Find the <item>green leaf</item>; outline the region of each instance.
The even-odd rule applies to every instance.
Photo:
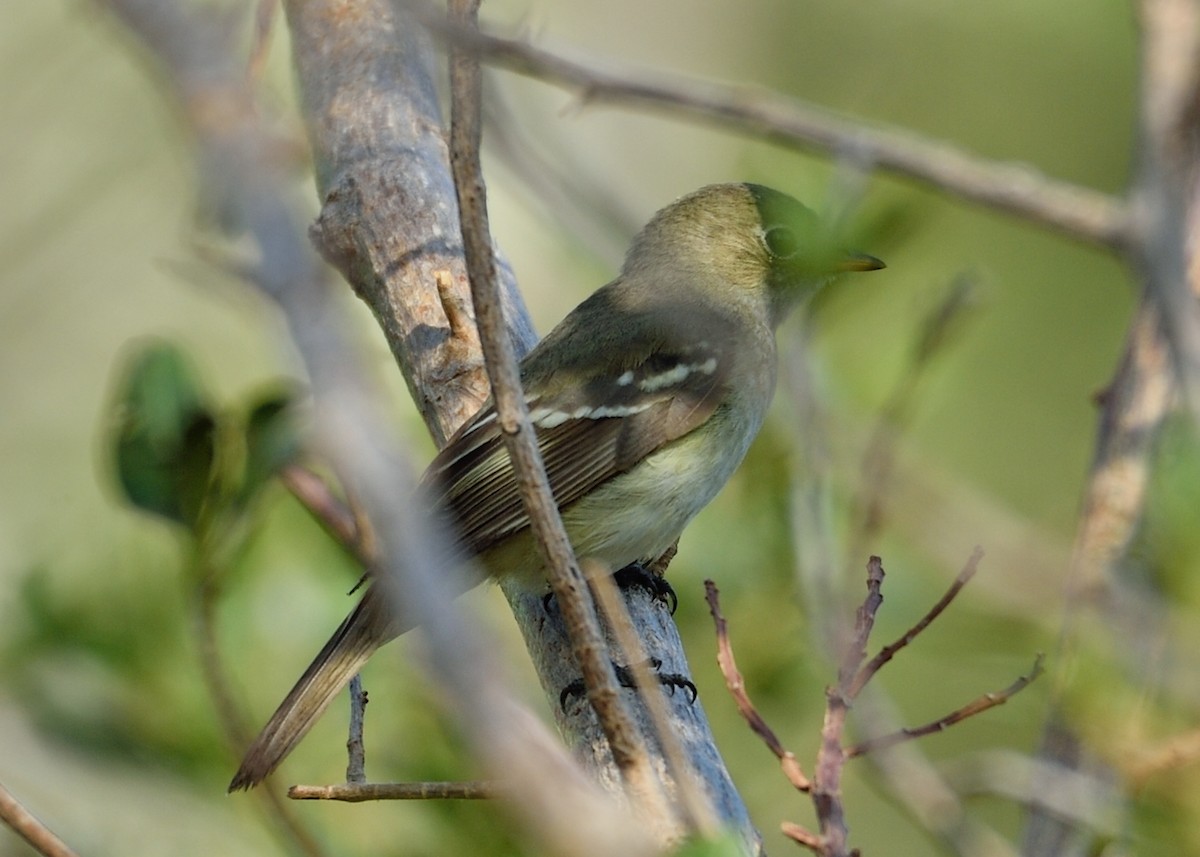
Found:
[[[140,509],[183,524],[194,525],[208,489],[215,457],[214,447],[215,419],[207,406],[194,370],[180,350],[168,343],[155,343],[141,349],[128,364],[117,396],[117,422],[114,450],[118,482],[127,499]]]
[[[296,458],[301,450],[301,430],[295,407],[296,394],[290,390],[272,392],[261,398],[251,409],[245,425],[245,443],[246,455],[243,486],[243,497],[249,499],[273,475],[282,467]]]

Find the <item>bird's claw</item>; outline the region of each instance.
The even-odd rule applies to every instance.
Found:
[[[689,703],[694,703],[698,696],[698,691],[694,683],[680,673],[661,673],[662,660],[652,657],[644,663],[650,668],[654,670],[659,684],[667,688],[672,696],[679,687],[685,689],[690,695]],[[582,679],[577,679],[565,687],[560,695],[560,707],[565,714],[568,702],[571,698],[582,698],[587,691]],[[622,687],[633,688],[637,687],[635,673],[632,667],[615,664],[613,666],[619,683]]]
[[[613,580],[621,590],[625,590],[635,586],[640,587],[649,592],[653,599],[666,605],[673,616],[678,606],[678,597],[671,585],[663,575],[654,573],[640,563],[636,562],[628,565],[613,574]]]

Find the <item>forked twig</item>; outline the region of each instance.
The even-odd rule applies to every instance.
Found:
[[[976,547],[965,565],[946,592],[915,625],[894,642],[886,646],[864,666],[856,674],[848,689],[851,698],[855,697],[885,663],[891,660],[895,654],[908,645],[944,611],[975,574],[983,555],[982,548]]]
[[[744,680],[736,666],[725,620],[719,610],[718,591],[712,581],[706,581],[707,599],[715,622],[718,644],[718,662],[727,685],[743,718],[776,756],[790,782],[799,790],[809,793],[815,807],[819,833],[792,822],[784,822],[780,829],[786,836],[822,857],[852,857],[858,853],[848,845],[848,827],[841,791],[841,778],[846,760],[940,731],[1009,700],[1043,673],[1043,656],[1039,653],[1030,672],[999,692],[987,693],[943,717],[925,725],[892,733],[847,747],[844,742],[846,722],[854,700],[877,672],[939,616],[975,574],[983,552],[977,548],[943,597],[901,638],[889,645],[864,665],[870,635],[883,600],[882,587],[885,575],[881,559],[874,556],[868,561],[867,595],[857,610],[854,628],[839,664],[837,683],[826,688],[826,709],[814,774],[811,782],[802,772],[792,753],[787,751],[756,710],[745,691]]]

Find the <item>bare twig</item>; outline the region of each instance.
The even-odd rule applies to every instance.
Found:
[[[507,336],[499,295],[479,153],[481,133],[481,73],[477,58],[455,46],[451,52],[451,102],[450,160],[457,190],[465,259],[479,332],[498,420],[547,576],[563,615],[588,694],[610,744],[616,764],[637,796],[646,799],[657,790],[642,737],[637,731],[621,693],[586,582],[580,570],[551,493],[521,386],[517,361]],[[478,0],[451,0],[452,15],[461,26],[473,29],[477,24]]]
[[[796,769],[799,780],[788,774],[794,786],[810,793],[818,817],[819,835],[788,821],[781,827],[785,835],[824,857],[843,857],[857,853],[848,846],[848,829],[840,788],[845,761],[878,749],[936,732],[1005,702],[1042,673],[1042,658],[1039,654],[1031,672],[1000,692],[986,694],[933,723],[913,729],[900,730],[847,748],[843,741],[849,711],[868,682],[901,646],[905,645],[942,612],[954,596],[948,593],[905,637],[885,649],[883,654],[864,666],[866,648],[882,599],[883,567],[878,557],[872,557],[868,565],[867,595],[857,611],[853,633],[845,645],[836,684],[826,689],[826,711],[816,765],[811,784]],[[992,831],[967,816],[959,800],[925,761],[914,757],[898,761],[905,748],[898,748],[875,762],[897,793],[896,798],[958,854],[997,857],[1011,855],[1011,849]],[[722,671],[744,717],[781,760],[786,750],[757,714],[746,695],[728,643],[724,620],[720,617],[716,588],[707,582],[708,598],[717,626]],[[974,555],[950,592],[957,592],[973,572],[980,556]],[[873,708],[881,701],[868,697]]]
[[[284,465],[279,472],[280,481],[335,541],[348,551],[364,570],[369,572],[378,560],[376,547],[367,522],[362,516],[336,496],[327,483],[311,470],[296,464]]]
[[[349,686],[350,710],[347,745],[348,762],[346,776],[347,782],[351,784],[366,784],[365,763],[365,750],[363,738],[365,711],[368,700],[367,694],[363,688],[361,676],[357,675],[351,679]]]
[[[855,697],[880,668],[894,657],[896,653],[909,644],[943,612],[975,574],[984,553],[980,547],[976,547],[971,556],[946,592],[921,619],[898,639],[885,647],[857,672],[848,688],[851,698]]]
[[[845,857],[848,853],[848,830],[841,793],[841,779],[845,758],[842,744],[847,715],[853,698],[850,692],[852,682],[866,656],[866,648],[882,598],[881,590],[884,572],[880,558],[873,555],[868,562],[867,595],[857,612],[854,630],[839,668],[837,685],[826,688],[826,710],[811,795],[817,814],[821,840],[823,844],[822,857]]]
[[[569,60],[519,40],[502,38],[453,24],[437,12],[415,3],[427,25],[455,44],[469,49],[497,65],[578,93],[584,102],[632,105],[710,123],[786,145],[840,154],[868,167],[880,167],[929,184],[943,191],[1052,228],[1072,238],[1112,247],[1121,246],[1129,236],[1129,215],[1122,201],[1103,193],[1049,178],[1026,165],[982,159],[949,144],[934,142],[905,131],[873,128],[809,104],[746,88],[723,87],[679,80],[655,80],[648,72],[620,73]]]
[[[459,782],[435,781],[430,782],[378,783],[349,783],[318,786],[312,785],[295,785],[289,788],[287,795],[292,800],[326,800],[346,802],[360,802],[394,800],[469,800],[490,799],[505,795],[506,789],[497,783],[488,781],[467,781]]]
[[[853,635],[846,648],[838,673],[838,690],[852,700],[859,685],[856,681],[860,666],[866,655],[866,647],[873,629],[876,614],[883,601],[882,590],[884,572],[880,558],[873,555],[868,561],[867,595],[862,605],[857,609]]]
[[[0,820],[22,838],[39,854],[49,857],[76,857],[76,852],[72,849],[47,827],[32,815],[4,786],[0,783]]]
[[[734,700],[739,712],[751,728],[763,741],[780,762],[781,768],[791,784],[800,792],[809,792],[812,784],[803,771],[794,753],[786,749],[755,707],[745,689],[744,679],[737,666],[728,632],[727,622],[721,612],[719,602],[719,591],[713,581],[705,580],[706,597],[715,625],[718,652],[717,660],[728,689]]]
[[[785,821],[780,823],[780,829],[783,834],[794,841],[806,847],[817,854],[824,854],[824,844],[821,838],[804,827],[792,822]]]
[[[947,715],[923,726],[902,729],[894,733],[866,740],[850,747],[845,750],[846,757],[851,758],[893,746],[900,743],[940,732],[960,722],[1006,702],[1043,674],[1044,655],[1038,654],[1030,672],[1020,677],[1010,685],[1001,691],[986,693]]]
[[[911,818],[918,829],[928,832],[948,853],[961,857],[1017,857],[1017,851],[1004,836],[974,815],[960,796],[943,775],[940,762],[936,765],[920,750],[918,743],[895,745],[887,752],[859,757],[871,769],[879,784],[900,810]],[[898,717],[887,698],[881,693],[865,693],[856,700],[855,715],[860,730],[873,727],[882,735],[894,730]]]

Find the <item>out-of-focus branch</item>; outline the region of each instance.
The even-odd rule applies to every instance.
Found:
[[[1200,29],[1200,3],[1195,0],[1141,0],[1137,5],[1141,30],[1140,128],[1135,179],[1130,192],[1135,216],[1134,240],[1128,249],[1131,262],[1140,271],[1148,298],[1156,304],[1178,385],[1192,413],[1200,417],[1200,307],[1193,284],[1189,285],[1190,257],[1194,248],[1197,225],[1196,198],[1200,159]]]
[[[1124,562],[1146,503],[1152,446],[1168,410],[1180,393],[1194,415],[1200,415],[1200,306],[1196,301],[1195,236],[1197,228],[1197,120],[1200,116],[1200,3],[1195,0],[1143,0],[1137,5],[1141,27],[1141,115],[1135,179],[1130,192],[1135,219],[1126,254],[1143,279],[1143,293],[1115,376],[1102,397],[1097,443],[1085,494],[1068,576],[1068,599],[1055,708],[1042,743],[1041,758],[1064,768],[1083,771],[1099,782],[1119,776],[1084,747],[1061,711],[1077,651],[1080,620],[1097,609],[1113,626],[1122,609],[1120,594],[1124,584]],[[1082,854],[1090,850],[1089,834],[1071,821],[1035,806],[1025,835],[1024,852],[1029,857]]]
[[[47,827],[32,815],[4,786],[0,783],[0,820],[27,842],[37,853],[49,857],[76,857],[76,852],[72,849]]]
[[[861,477],[851,503],[852,530],[847,538],[846,556],[868,555],[886,523],[889,499],[893,498],[899,438],[909,429],[919,400],[918,394],[931,366],[954,340],[977,303],[978,281],[970,275],[960,273],[947,287],[940,300],[927,314],[919,327],[911,349],[911,355],[895,385],[880,408],[862,455]]]
[[[1200,758],[1200,728],[1195,728],[1174,736],[1156,747],[1144,753],[1127,768],[1126,775],[1135,787],[1142,787],[1149,778],[1173,769],[1196,763]]]
[[[469,741],[487,769],[503,773],[513,782],[516,806],[530,831],[551,852],[588,857],[617,853],[650,854],[654,847],[615,805],[590,783],[544,728],[507,696],[491,647],[480,641],[477,624],[464,622],[452,602],[453,585],[446,577],[442,543],[431,536],[427,521],[416,521],[409,512],[410,468],[380,407],[381,393],[368,385],[369,374],[345,332],[345,322],[324,271],[305,239],[287,191],[290,179],[267,142],[255,99],[232,58],[234,7],[226,7],[223,20],[210,11],[186,12],[155,0],[122,0],[123,16],[165,68],[194,133],[205,186],[213,193],[227,232],[253,241],[256,261],[246,269],[262,292],[278,303],[310,376],[316,404],[316,432],[324,453],[359,496],[380,540],[380,572],[377,584],[397,594],[395,609],[422,626],[428,644],[429,668],[436,674]],[[415,60],[411,54],[394,50],[396,31],[387,6],[361,10],[370,26],[351,30],[394,59]],[[302,45],[320,29],[347,22],[321,3],[289,4],[291,19],[306,18],[296,42]]]
[[[867,167],[879,167],[928,184],[947,193],[1004,211],[1056,230],[1075,239],[1112,247],[1122,246],[1129,233],[1129,215],[1122,201],[1106,194],[1047,177],[1028,166],[980,158],[951,145],[934,141],[906,131],[871,127],[812,105],[757,90],[674,79],[667,80],[648,71],[618,72],[567,59],[522,41],[495,36],[454,25],[438,12],[415,2],[423,20],[446,40],[469,48],[491,63],[578,93],[581,101],[651,108],[659,115],[670,114],[722,126],[730,130],[790,146],[833,153]]]

